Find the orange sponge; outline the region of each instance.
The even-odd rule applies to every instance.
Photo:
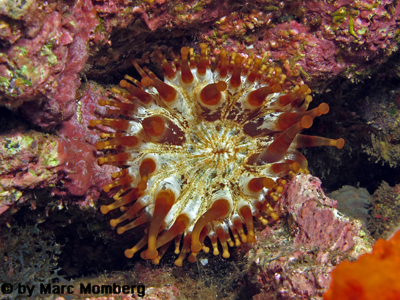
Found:
[[[344,300],[348,299],[367,300],[373,299],[386,300],[393,300],[400,299],[400,231],[399,231],[388,241],[381,239],[377,240],[372,253],[362,255],[357,261],[352,263],[347,261],[340,264],[332,273],[333,279],[330,288],[325,294],[323,299],[328,300],[339,299]]]

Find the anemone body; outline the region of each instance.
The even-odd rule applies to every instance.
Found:
[[[210,238],[214,255],[221,253],[226,258],[230,256],[229,247],[255,241],[253,216],[265,225],[278,219],[280,214],[273,208],[284,190],[288,178],[298,172],[307,172],[307,159],[295,148],[328,145],[342,148],[345,141],[306,136],[299,134],[302,129],[310,127],[314,118],[328,112],[329,108],[325,103],[308,112],[311,90],[305,85],[295,87],[288,91],[282,92],[285,77],[280,68],[264,66],[259,59],[248,58],[244,63],[241,56],[222,50],[215,71],[211,70],[207,55],[207,47],[202,43],[200,56],[194,55],[192,49],[182,48],[182,58],[172,66],[160,55],[160,63],[164,71],[164,81],[159,80],[150,70],[141,68],[134,60],[134,65],[142,77],[141,82],[128,76],[120,83],[124,90],[113,90],[126,97],[127,102],[105,101],[99,104],[118,107],[120,113],[129,118],[97,120],[91,122],[91,126],[102,124],[116,128],[118,133],[102,135],[107,139],[97,144],[98,150],[111,150],[109,155],[99,159],[100,164],[106,163],[123,165],[125,169],[113,175],[114,182],[104,187],[105,192],[116,189],[113,203],[100,207],[103,214],[118,208],[124,213],[118,218],[110,221],[120,234],[146,222],[148,229],[141,241],[124,252],[128,258],[146,246],[140,256],[158,263],[170,243],[175,239],[176,252],[179,256],[175,263],[179,266],[189,252],[189,261],[194,262],[199,251],[210,251],[204,243],[206,236]]]

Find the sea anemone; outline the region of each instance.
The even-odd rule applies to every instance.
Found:
[[[266,66],[260,58],[250,57],[245,59],[240,55],[221,50],[215,70],[211,69],[206,44],[200,44],[201,55],[195,55],[193,49],[181,48],[181,60],[170,64],[159,52],[155,53],[164,73],[164,81],[160,80],[153,72],[133,61],[133,65],[142,77],[141,82],[127,75],[119,84],[123,89],[112,89],[125,98],[125,102],[100,100],[99,105],[115,106],[125,118],[92,120],[89,126],[106,125],[116,129],[117,133],[102,133],[104,140],[96,144],[97,149],[112,153],[99,159],[98,164],[118,164],[126,167],[111,176],[116,180],[104,187],[105,192],[118,187],[113,203],[101,207],[102,214],[118,208],[124,213],[118,218],[110,220],[111,226],[115,227],[123,223],[117,230],[119,234],[148,222],[146,234],[134,247],[125,251],[125,255],[130,258],[147,244],[147,250],[141,251],[141,257],[157,264],[171,242],[175,238],[176,265],[181,266],[186,254],[190,252],[189,261],[194,262],[199,251],[210,251],[204,243],[206,236],[210,238],[214,255],[219,255],[218,240],[222,248],[222,256],[227,259],[230,255],[228,248],[255,241],[253,216],[264,224],[279,219],[279,212],[274,210],[276,202],[284,191],[288,178],[299,172],[308,173],[306,158],[295,148],[328,145],[341,149],[345,143],[343,139],[334,140],[320,137],[300,135],[300,131],[311,126],[314,118],[328,112],[330,107],[324,102],[316,108],[306,111],[312,99],[308,85],[296,86],[289,91],[282,91],[286,77],[278,66]]]

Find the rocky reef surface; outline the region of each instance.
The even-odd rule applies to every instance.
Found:
[[[375,239],[389,237],[399,226],[399,176],[400,58],[398,54],[400,3],[390,0],[331,1],[271,0],[233,1],[202,0],[196,1],[162,0],[90,0],[52,1],[29,0],[13,2],[0,1],[0,246],[6,260],[1,275],[5,282],[47,283],[46,279],[79,286],[80,282],[89,282],[88,275],[95,276],[92,282],[143,284],[150,299],[192,299],[200,295],[225,299],[321,299],[330,284],[332,270],[343,260],[355,260],[363,253],[370,252]],[[114,166],[97,164],[98,153],[94,145],[100,138],[99,132],[88,126],[89,121],[108,115],[106,109],[97,105],[98,101],[110,97],[112,88],[127,74],[138,75],[130,62],[135,59],[162,77],[156,54],[161,51],[172,62],[183,46],[198,48],[201,42],[208,44],[211,62],[215,62],[222,48],[239,53],[244,57],[258,56],[267,63],[278,63],[287,77],[287,87],[305,82],[313,91],[313,107],[324,101],[330,105],[330,113],[319,119],[307,133],[345,139],[346,145],[341,151],[330,148],[304,149],[311,173],[317,177],[303,175],[293,178],[279,202],[282,219],[265,227],[258,223],[257,242],[233,251],[229,260],[202,253],[195,265],[186,262],[181,269],[172,266],[174,253],[168,253],[160,266],[154,267],[137,258],[129,260],[122,255],[128,241],[140,237],[135,232],[120,236],[109,227],[109,219],[97,210],[110,197],[101,188],[111,180],[109,175],[119,170]],[[367,189],[372,198],[358,192],[342,193],[344,200],[326,197],[322,188],[331,193],[345,185]],[[112,133],[111,129],[104,127],[102,131]],[[35,264],[36,259],[49,263]]]

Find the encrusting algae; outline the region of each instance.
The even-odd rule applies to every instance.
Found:
[[[197,253],[210,250],[204,243],[206,236],[210,238],[214,255],[219,255],[218,240],[222,248],[222,256],[227,259],[230,255],[228,248],[255,241],[253,216],[265,225],[279,218],[279,213],[273,208],[284,190],[288,179],[298,172],[308,173],[306,159],[296,148],[319,146],[334,146],[340,149],[344,146],[344,139],[335,140],[299,134],[302,129],[311,127],[315,117],[328,113],[330,107],[324,102],[316,108],[306,111],[312,99],[308,85],[295,86],[291,91],[283,92],[282,87],[286,78],[279,67],[268,67],[258,58],[248,58],[245,62],[242,56],[222,50],[215,71],[211,71],[206,44],[200,44],[201,54],[195,55],[193,49],[182,47],[180,61],[176,60],[172,65],[158,52],[157,56],[166,78],[162,81],[146,67],[141,68],[136,61],[131,62],[143,78],[139,81],[127,75],[120,83],[123,90],[112,90],[124,96],[129,103],[102,100],[98,104],[117,107],[111,113],[124,115],[124,119],[104,119],[91,121],[89,126],[104,125],[116,128],[117,133],[102,133],[104,140],[96,144],[98,150],[112,150],[113,154],[98,159],[99,164],[115,164],[128,167],[112,175],[115,180],[103,188],[105,192],[118,187],[113,203],[101,207],[102,214],[118,208],[124,213],[119,218],[111,220],[111,226],[115,227],[123,223],[116,231],[120,234],[144,223],[148,224],[144,237],[132,248],[126,250],[125,255],[130,258],[147,244],[147,250],[141,251],[141,257],[158,264],[171,242],[175,239],[175,253],[180,255],[174,264],[180,266],[189,251],[189,262],[195,262]]]

